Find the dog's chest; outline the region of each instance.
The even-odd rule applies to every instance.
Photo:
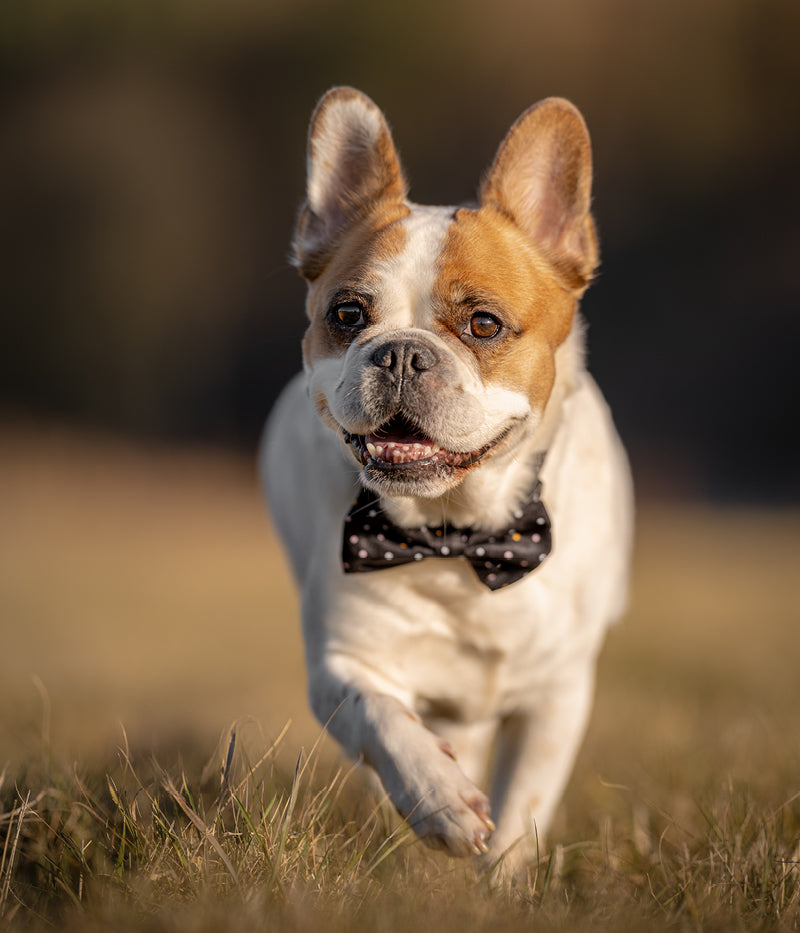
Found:
[[[357,658],[407,695],[420,713],[433,715],[437,709],[451,717],[480,718],[488,712],[512,708],[539,683],[546,683],[558,666],[563,645],[570,642],[568,612],[552,610],[558,595],[551,592],[550,575],[544,567],[506,589],[493,592],[479,583],[467,561],[459,560],[432,560],[416,565],[364,575],[348,582],[350,594],[332,620],[332,647]]]

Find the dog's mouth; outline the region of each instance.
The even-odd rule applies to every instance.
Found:
[[[507,431],[502,432],[496,439],[476,450],[469,452],[450,451],[442,447],[402,415],[396,415],[372,433],[361,435],[344,432],[344,438],[362,464],[383,471],[399,470],[430,467],[455,470],[472,466],[480,460],[503,439]]]

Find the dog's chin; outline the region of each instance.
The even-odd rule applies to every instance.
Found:
[[[431,498],[441,495],[461,482],[467,473],[493,452],[508,434],[508,428],[501,430],[493,440],[476,450],[465,452],[450,451],[444,448],[402,417],[395,417],[370,434],[352,434],[343,429],[344,440],[361,467],[363,483],[378,492],[390,496],[408,496]]]

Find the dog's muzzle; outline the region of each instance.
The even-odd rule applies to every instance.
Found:
[[[485,456],[502,438],[505,432],[477,450],[455,451],[445,449],[431,433],[431,425],[441,424],[443,406],[457,376],[437,347],[423,338],[390,336],[368,352],[361,377],[360,392],[365,413],[376,427],[364,434],[344,433],[345,440],[365,470],[365,480],[390,484],[398,488],[405,483],[438,482],[458,476]]]

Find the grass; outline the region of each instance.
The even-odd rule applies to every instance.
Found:
[[[504,887],[485,869],[428,852],[382,804],[366,795],[360,770],[342,762],[306,712],[295,598],[260,504],[250,465],[209,452],[143,451],[92,439],[16,431],[0,436],[0,481],[5,492],[0,564],[3,625],[0,680],[0,929],[88,931],[347,930],[675,930],[800,929],[800,723],[797,716],[798,514],[646,502],[641,509],[633,604],[627,621],[612,631],[601,660],[595,713],[551,839],[523,883]]]
[[[444,929],[528,929],[534,919],[541,929],[796,929],[798,925],[800,809],[796,798],[772,809],[732,782],[697,801],[694,814],[682,821],[641,801],[630,789],[606,788],[618,797],[596,835],[557,845],[532,866],[528,883],[503,887],[488,871],[428,854],[380,803],[370,809],[358,791],[354,770],[319,774],[315,755],[299,757],[293,773],[277,768],[275,746],[240,775],[230,755],[215,780],[202,786],[184,772],[170,773],[151,760],[143,773],[124,750],[115,771],[90,773],[49,771],[40,780],[3,788],[2,827],[5,840],[0,861],[0,914],[11,927],[74,930],[175,930],[357,929],[400,930],[436,927]]]

